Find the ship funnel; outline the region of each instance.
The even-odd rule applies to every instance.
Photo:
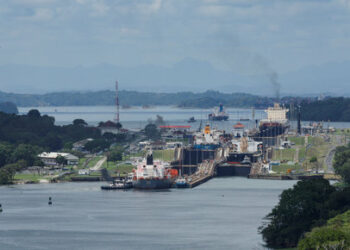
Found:
[[[211,130],[210,131],[210,126],[208,125],[206,125],[204,130],[205,134],[210,134]]]
[[[146,164],[149,165],[153,165],[153,155],[151,150],[150,153],[149,151],[146,157]]]

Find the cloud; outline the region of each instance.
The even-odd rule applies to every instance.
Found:
[[[205,6],[200,6],[198,10],[199,13],[202,14],[209,16],[221,16],[227,13],[228,12],[228,8],[224,6],[220,5],[203,5]]]
[[[154,14],[158,12],[161,9],[163,0],[153,0],[152,2],[148,3],[137,3],[136,5],[138,9],[139,12],[146,14]]]
[[[92,15],[95,16],[102,16],[106,15],[106,14],[110,9],[111,8],[102,1],[96,1],[92,3],[91,7],[93,11]]]
[[[350,9],[350,0],[336,0],[337,2],[346,7]]]
[[[50,9],[46,8],[37,8],[33,10],[33,14],[28,16],[23,16],[19,18],[19,19],[27,21],[36,21],[38,22],[43,21],[47,21],[51,20],[54,16],[54,11]]]

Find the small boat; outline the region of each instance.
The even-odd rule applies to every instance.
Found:
[[[188,188],[189,186],[189,185],[187,181],[184,177],[179,177],[175,182],[176,189],[177,188]]]
[[[188,121],[186,122],[191,123],[196,122],[195,118],[194,117],[190,117]]]

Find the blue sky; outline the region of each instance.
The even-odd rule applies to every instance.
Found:
[[[215,68],[242,74],[257,74],[270,70],[283,73],[300,69],[312,65],[319,65],[330,62],[342,62],[350,59],[350,0],[279,0],[168,0],[9,0],[1,0],[0,9],[0,65],[13,64],[21,64],[45,66],[62,66],[66,67],[89,66],[104,63],[127,67],[146,65],[170,66],[185,58],[193,58],[197,60],[210,62]]]

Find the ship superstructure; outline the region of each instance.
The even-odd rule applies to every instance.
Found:
[[[149,152],[146,157],[146,158],[139,162],[138,163],[133,175],[133,184],[134,188],[143,189],[159,189],[170,188],[174,182],[177,177],[178,173],[176,169],[171,169],[170,165],[165,162],[158,160],[153,160],[153,156],[152,152]]]
[[[274,107],[270,107],[266,110],[265,111],[267,114],[267,119],[264,119],[260,121],[259,128],[259,136],[262,137],[272,137],[280,135],[284,133],[289,126],[289,123],[287,117],[287,113],[289,110],[283,107],[281,107],[279,103],[274,103]]]
[[[220,146],[220,136],[221,136],[223,132],[218,130],[212,130],[208,124],[207,124],[202,131],[195,133],[194,138],[194,143],[193,147],[196,149],[210,149],[214,150]]]

